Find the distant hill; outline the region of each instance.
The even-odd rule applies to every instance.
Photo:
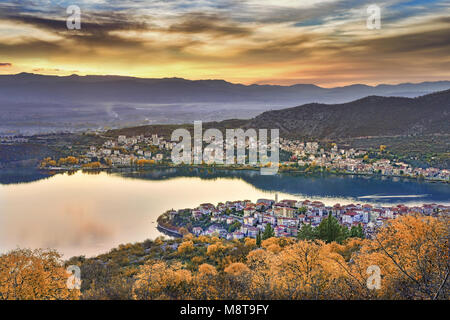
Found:
[[[208,122],[203,122],[203,130],[210,128],[216,128],[222,130],[229,128],[265,128],[270,129],[279,128],[281,137],[289,137],[303,139],[331,140],[344,138],[423,135],[438,134],[450,134],[450,89],[415,98],[393,97],[370,96],[347,103],[339,104],[321,104],[315,103],[279,110],[267,111],[249,120],[231,119],[222,121]],[[123,135],[137,135],[155,132],[168,137],[173,130],[182,127],[193,131],[193,122],[180,125],[153,125],[123,128],[110,131],[106,134],[112,136]]]
[[[414,84],[408,84],[368,86],[359,84],[333,88],[324,88],[310,84],[298,84],[290,86],[268,85],[246,85],[229,83],[223,80],[189,80],[178,78],[148,79],[117,76],[52,76],[24,73],[13,75],[0,75],[0,134],[10,132],[30,134],[35,133],[70,131],[108,127],[112,128],[129,127],[148,124],[177,124],[191,122],[195,120],[210,121],[219,121],[227,119],[250,119],[265,111],[279,109],[309,103],[344,103],[372,95],[414,97],[438,91],[450,89],[450,81],[426,82]]]
[[[450,81],[425,82],[415,84],[409,83],[394,85],[382,84],[374,87],[360,84],[333,88],[324,88],[310,84],[298,84],[290,86],[270,85],[249,85],[235,84],[221,80],[188,80],[180,78],[164,78],[158,79],[115,76],[53,76],[25,73],[13,75],[0,75],[0,101],[27,102],[46,101],[54,103],[59,102],[107,102],[150,103],[227,102],[255,102],[280,105],[285,104],[299,104],[315,102],[324,103],[341,103],[371,95],[414,97],[437,91],[450,89]]]
[[[280,129],[280,136],[308,141],[315,140],[324,140],[336,142],[341,146],[366,149],[377,148],[382,144],[387,146],[389,150],[401,156],[403,160],[418,166],[426,166],[430,165],[442,168],[450,168],[450,89],[415,98],[388,97],[372,96],[357,100],[348,103],[331,105],[314,103],[286,109],[265,112],[249,120],[231,120],[203,123],[203,130],[210,128],[216,128],[223,131],[228,128],[255,128]],[[130,136],[143,134],[158,133],[168,138],[175,129],[181,127],[193,131],[193,123],[180,125],[160,125],[132,127],[109,131],[107,135],[111,136],[124,135]]]
[[[314,103],[286,109],[265,112],[245,124],[245,128],[280,128],[280,135],[299,138],[334,139],[340,138],[363,137],[405,135],[450,134],[450,90],[434,93],[415,98],[389,97],[371,96],[347,103],[330,105]]]

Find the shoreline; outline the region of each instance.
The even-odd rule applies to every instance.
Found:
[[[279,202],[277,195],[274,200],[263,199],[259,201],[241,200],[220,202],[216,205],[209,203],[201,203],[198,207],[167,211],[158,217],[158,230],[165,234],[183,237],[185,233],[181,233],[182,228],[196,236],[207,235],[212,236],[215,232],[219,238],[231,239],[256,238],[270,226],[274,237],[297,237],[303,226],[308,225],[314,228],[322,224],[327,217],[335,217],[340,225],[349,229],[358,226],[365,236],[369,236],[386,221],[395,219],[400,216],[419,214],[427,216],[438,216],[450,213],[450,205],[427,204],[411,207],[407,205],[400,204],[396,206],[379,206],[368,204],[363,205],[357,204],[341,205],[337,202],[333,205],[326,205],[320,201],[284,199]]]
[[[184,236],[178,232],[179,231],[171,230],[163,226],[158,223],[157,224],[157,229],[163,233],[169,236],[178,237],[176,238],[181,238]]]
[[[143,171],[155,169],[190,169],[188,168],[197,169],[204,169],[227,170],[250,171],[259,171],[261,168],[243,167],[235,167],[225,166],[217,167],[196,165],[184,166],[176,166],[166,164],[162,165],[157,165],[141,167],[133,167],[129,166],[125,167],[115,167],[93,168],[41,168],[39,167],[36,169],[48,172],[52,171],[63,172],[81,171],[96,172],[120,172],[123,170],[143,170]],[[446,180],[425,178],[401,175],[385,175],[381,174],[359,173],[332,171],[309,172],[298,170],[280,170],[275,174],[293,174],[291,175],[299,174],[307,176],[333,175],[340,176],[362,176],[374,178],[400,178],[418,182],[437,183],[450,184],[450,181]]]

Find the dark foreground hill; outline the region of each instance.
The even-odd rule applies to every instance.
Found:
[[[211,122],[203,123],[203,129],[214,128],[220,129],[235,128],[255,128],[280,129],[280,136],[301,139],[333,140],[344,138],[378,137],[393,136],[414,136],[436,134],[450,134],[450,89],[415,98],[389,97],[371,96],[344,104],[322,104],[314,103],[286,109],[269,111],[263,113],[249,120],[227,120],[219,122]],[[182,125],[155,125],[126,128],[108,131],[108,135],[116,136],[121,134],[128,135],[145,134],[149,132],[156,132],[170,138],[170,134],[175,128],[184,127],[193,130],[192,123]]]
[[[439,92],[415,98],[371,96],[347,103],[330,105],[313,103],[286,109],[265,112],[246,123],[245,128],[280,128],[280,136],[285,136],[298,138],[327,139],[405,135],[446,134],[450,133],[450,90]]]

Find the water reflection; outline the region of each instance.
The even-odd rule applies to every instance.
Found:
[[[363,199],[367,202],[396,203],[417,203],[413,198],[421,198],[420,202],[436,202],[447,203],[450,198],[450,189],[448,184],[438,183],[422,182],[400,177],[378,177],[347,175],[319,175],[311,176],[287,174],[281,174],[273,176],[260,176],[259,171],[239,170],[204,169],[199,168],[181,169],[169,168],[155,171],[124,171],[117,173],[126,178],[154,180],[168,179],[182,177],[199,177],[205,180],[232,179],[243,180],[261,190],[271,192],[281,192],[296,196],[328,198],[345,198],[355,201]]]
[[[204,202],[216,203],[221,201],[247,199],[254,201],[261,197],[274,198],[276,192],[280,198],[303,198],[318,199],[328,204],[358,202],[376,202],[385,203],[405,202],[409,203],[430,202],[450,203],[450,189],[448,185],[440,184],[421,183],[402,180],[395,182],[390,179],[371,179],[360,177],[340,177],[336,176],[316,177],[293,176],[289,175],[261,176],[258,171],[190,169],[181,169],[168,168],[148,171],[97,172],[88,174],[80,172],[51,175],[40,173],[20,173],[16,182],[13,172],[8,172],[6,180],[3,170],[0,175],[0,253],[16,247],[46,247],[57,248],[68,257],[72,255],[94,255],[98,253],[105,252],[122,243],[141,241],[161,235],[156,228],[155,220],[162,212],[174,208],[184,208],[193,207]],[[422,198],[404,198],[409,195],[426,195]],[[395,196],[400,198],[386,198],[386,196]],[[34,181],[26,183],[17,182]]]

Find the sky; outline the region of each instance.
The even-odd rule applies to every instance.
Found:
[[[32,0],[10,1],[0,0],[0,75],[27,72],[54,75],[118,75],[150,78],[179,77],[189,79],[223,79],[234,83],[291,85],[298,83],[309,83],[329,87],[360,83],[372,85],[383,83],[394,83],[450,80],[450,1],[430,0],[194,0],[53,0]],[[78,5],[81,11],[81,29],[69,30],[66,25],[67,14],[66,10],[69,5]],[[381,10],[381,25],[379,29],[367,29],[368,5],[376,4]]]

